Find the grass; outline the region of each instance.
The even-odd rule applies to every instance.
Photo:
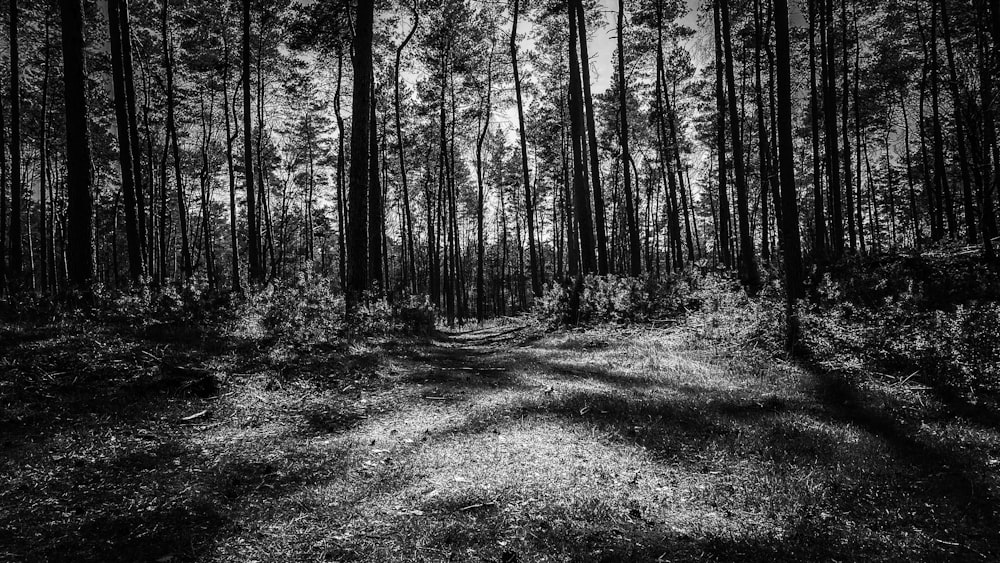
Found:
[[[722,320],[701,318],[668,328],[610,328],[544,333],[528,324],[498,324],[421,339],[390,337],[295,348],[265,345],[260,339],[197,329],[147,331],[75,321],[52,325],[0,326],[2,434],[0,449],[0,561],[538,561],[982,561],[1000,559],[1000,539],[996,531],[1000,444],[997,427],[960,415],[919,386],[883,380],[850,380],[814,373],[771,356],[765,346]]]

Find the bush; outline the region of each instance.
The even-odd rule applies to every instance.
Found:
[[[436,313],[427,296],[410,296],[394,308],[394,316],[398,323],[398,329],[406,334],[427,335],[435,330],[436,320]]]
[[[349,329],[357,334],[366,335],[410,334],[429,335],[435,328],[436,313],[426,296],[410,296],[401,298],[398,302],[390,303],[384,298],[364,295],[363,304],[349,319]]]
[[[976,253],[969,253],[964,247],[952,242],[943,242],[924,253],[916,255],[853,256],[833,266],[814,286],[814,297],[830,306],[834,301],[847,300],[854,304],[869,307],[879,307],[888,300],[903,299],[922,309],[950,309],[957,305],[978,301],[1000,301],[1000,282]],[[829,291],[832,287],[836,289],[836,299],[830,299]]]
[[[819,289],[820,297],[803,314],[803,344],[816,363],[825,368],[842,372],[873,372],[902,377],[913,375],[914,379],[933,387],[960,392],[1000,392],[1000,306],[996,302],[976,301],[945,307],[936,299],[931,307],[931,296],[921,287],[942,285],[947,282],[926,280],[917,284],[910,283],[898,294],[885,296],[880,304],[868,306],[845,298],[839,283],[827,279]]]
[[[663,280],[612,275],[600,276],[585,276],[580,287],[573,284],[548,284],[545,291],[535,304],[535,314],[543,324],[554,327],[566,325],[640,322],[679,316],[700,308],[706,296],[695,292],[707,279],[688,272],[672,275]]]
[[[553,326],[587,324],[606,322],[626,322],[640,320],[646,318],[649,302],[648,295],[642,279],[610,276],[586,276],[580,285],[571,283],[548,285],[543,295],[536,304],[536,314],[543,323]]]
[[[344,302],[342,297],[333,294],[329,280],[318,276],[310,276],[305,272],[301,272],[291,279],[269,287],[251,298],[249,314],[253,315],[254,311],[258,311],[260,325],[266,336],[282,342],[303,344],[323,341],[340,328],[344,313]]]

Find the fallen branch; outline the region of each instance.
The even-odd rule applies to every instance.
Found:
[[[494,501],[489,502],[476,504],[475,504],[460,508],[459,511],[467,511],[485,507],[490,506],[496,506],[497,503]]]

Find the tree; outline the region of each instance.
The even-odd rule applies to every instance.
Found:
[[[619,86],[618,92],[619,98],[619,117],[620,127],[619,136],[621,148],[621,163],[626,209],[625,213],[628,233],[629,265],[629,274],[637,278],[642,272],[641,255],[637,214],[632,189],[631,166],[631,156],[629,148],[629,137],[627,91],[627,82],[625,68],[624,45],[624,0],[619,0],[619,10],[617,24],[617,50]]]
[[[123,43],[129,43],[129,38],[123,38],[121,23],[120,0],[109,0],[108,5],[109,14],[108,18],[111,49],[112,73],[115,101],[115,112],[118,132],[119,160],[121,175],[121,187],[125,210],[127,249],[130,279],[135,284],[140,284],[145,271],[139,228],[134,165],[132,153],[132,123],[128,106],[126,90],[126,74],[124,68]]]
[[[569,106],[571,129],[571,141],[573,149],[573,193],[575,218],[578,223],[582,271],[585,275],[597,272],[593,223],[590,202],[590,195],[585,176],[584,152],[586,144],[585,132],[583,120],[583,108],[579,55],[577,41],[578,35],[577,4],[582,0],[570,0],[568,4],[570,37],[569,44]]]
[[[784,242],[784,265],[786,289],[787,344],[790,351],[796,345],[799,337],[798,319],[795,311],[796,301],[804,296],[799,229],[799,217],[795,184],[792,124],[791,75],[790,45],[788,19],[788,10],[786,0],[774,0],[773,5],[775,24],[777,92],[777,127],[778,133],[780,182],[782,193],[783,219],[782,234]]]
[[[517,56],[518,49],[517,36],[519,10],[520,4],[519,0],[513,0],[513,10],[512,27],[510,37],[510,51],[517,110],[521,159],[522,179],[522,186],[524,194],[529,247],[529,268],[533,294],[537,297],[541,295],[541,279],[538,264],[538,253],[535,238],[535,216],[534,201],[530,183],[527,144],[527,136],[525,130],[525,125],[521,81]]]
[[[832,24],[832,0],[819,0],[822,6],[820,17],[822,64],[822,81],[824,85],[824,93],[823,97],[825,118],[826,160],[828,183],[832,206],[832,222],[831,235],[834,259],[839,259],[843,257],[845,249],[843,211],[840,172],[840,156],[837,130],[836,89],[834,71],[834,48],[829,28]]]
[[[745,170],[742,135],[740,131],[740,120],[736,90],[730,19],[728,2],[721,1],[721,13],[726,66],[726,77],[730,118],[730,130],[737,198],[737,209],[739,222],[740,270],[741,279],[751,292],[756,292],[761,284],[750,229],[749,201]]]
[[[19,9],[18,0],[9,0],[10,29],[10,69],[11,81],[10,88],[11,118],[10,157],[11,161],[10,194],[10,211],[8,265],[11,288],[18,291],[22,287],[24,272],[22,237],[22,207],[24,196],[22,192],[21,151],[21,91],[19,49]]]
[[[67,276],[70,283],[76,289],[89,290],[94,277],[93,214],[93,195],[91,189],[91,152],[89,126],[89,111],[86,84],[87,62],[85,52],[83,7],[82,0],[60,0],[61,21],[63,48],[66,126],[67,193],[68,197],[67,224]]]
[[[258,284],[264,282],[264,271],[262,262],[257,212],[257,195],[254,182],[253,147],[251,112],[251,19],[250,0],[242,0],[242,78],[243,100],[243,129],[244,169],[247,216],[249,279],[250,284]]]
[[[353,86],[350,175],[348,198],[348,234],[347,238],[348,256],[348,272],[346,294],[349,310],[356,310],[361,302],[362,293],[369,288],[368,268],[367,264],[369,257],[368,240],[367,207],[369,183],[369,127],[375,127],[375,123],[370,123],[371,115],[372,66],[372,49],[374,14],[374,0],[359,0],[357,10],[354,41],[354,82]]]
[[[403,41],[398,46],[395,53],[394,78],[394,96],[395,124],[398,148],[399,171],[403,204],[404,221],[403,230],[405,239],[404,243],[408,261],[403,268],[404,275],[403,286],[410,286],[411,291],[416,291],[416,262],[413,235],[413,223],[410,203],[405,154],[405,145],[401,123],[402,103],[400,96],[400,85],[401,81],[400,72],[401,61],[404,50],[412,39],[419,26],[419,12],[415,0],[412,8],[413,14],[413,22]]]
[[[599,154],[589,67],[590,63],[585,13],[582,1],[576,3],[576,14],[579,33],[584,107],[586,115],[587,153],[590,159],[590,177],[594,199],[594,217],[596,234],[598,273],[604,275],[610,273],[605,215],[605,204],[602,186]]]
[[[724,266],[728,268],[732,267],[730,219],[730,207],[727,189],[726,130],[726,121],[725,66],[723,48],[720,0],[714,0],[713,5],[714,11],[715,63],[716,79],[715,84],[717,120],[717,141],[719,206],[718,253]]]

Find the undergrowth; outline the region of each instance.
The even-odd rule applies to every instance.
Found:
[[[811,364],[823,370],[850,376],[877,376],[922,383],[945,393],[963,396],[974,401],[977,396],[1000,396],[1000,282],[977,257],[954,252],[948,246],[924,254],[871,257],[853,257],[834,265],[810,284],[809,297],[798,305],[802,334],[801,350]],[[659,280],[613,276],[587,276],[581,284],[551,285],[537,302],[535,312],[542,324],[552,329],[570,326],[666,322],[687,326],[692,336],[705,344],[736,349],[751,347],[782,354],[786,319],[783,286],[773,278],[758,295],[750,297],[733,278],[725,275],[687,270]]]

